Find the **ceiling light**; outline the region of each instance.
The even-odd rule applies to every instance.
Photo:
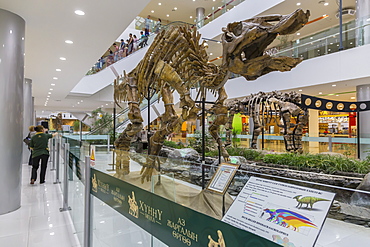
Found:
[[[12,30],[10,30],[10,34],[12,34]]]
[[[328,6],[330,4],[326,2],[325,4],[324,2],[324,6]]]
[[[177,7],[174,7],[174,10],[177,10]]]
[[[80,101],[83,102],[83,100]]]
[[[82,16],[85,15],[85,14],[86,13],[81,10],[77,10],[76,9],[75,14]]]
[[[322,92],[319,92],[319,94],[322,94]]]
[[[77,102],[77,104],[80,104],[80,102]]]
[[[168,14],[165,16],[169,17],[169,14]]]
[[[340,95],[335,95],[338,96]]]
[[[51,84],[51,86],[55,86],[55,84]]]
[[[151,10],[151,13],[154,13],[154,10]]]
[[[357,97],[351,97],[351,99],[355,99]]]
[[[300,35],[300,33],[297,33],[297,35]]]
[[[60,57],[60,61],[61,60],[65,61],[67,59],[64,57]]]
[[[48,94],[51,94],[51,92],[48,92]]]
[[[106,105],[108,105],[107,103]]]
[[[53,77],[54,81],[55,80],[59,79],[57,77]]]
[[[300,92],[304,90],[300,89],[299,89]]]
[[[22,40],[24,40],[24,37],[22,37]]]
[[[337,85],[333,84],[332,87],[335,87]]]
[[[60,69],[56,69],[57,72],[60,72],[62,70]]]
[[[158,3],[158,5],[161,5],[161,3]]]
[[[298,6],[299,6],[302,4],[300,3],[295,4]]]
[[[65,43],[69,44],[73,44],[73,41],[69,40],[65,40]]]
[[[369,17],[366,21],[370,22],[370,18]]]
[[[50,88],[50,91],[53,91],[53,88]]]
[[[190,18],[193,18],[191,15]]]
[[[310,37],[310,39],[313,39],[313,37]]]
[[[49,95],[46,97],[49,98],[51,96]]]
[[[213,55],[213,53],[210,53],[210,55]]]
[[[330,43],[331,46],[333,43]]]

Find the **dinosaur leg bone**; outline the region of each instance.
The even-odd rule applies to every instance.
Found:
[[[129,111],[128,116],[131,122],[125,129],[117,139],[114,144],[115,144],[117,157],[117,164],[123,169],[125,174],[129,174],[129,159],[127,153],[130,148],[130,144],[133,138],[137,133],[141,131],[143,126],[142,124],[143,120],[141,116],[141,112],[139,106],[140,102],[138,102],[138,92],[135,79],[131,77],[127,78],[127,82],[128,81],[126,89],[128,90],[127,93],[129,107]]]
[[[156,157],[159,153],[163,145],[166,135],[173,133],[175,128],[179,126],[182,122],[176,114],[174,107],[173,98],[170,87],[167,84],[162,90],[162,99],[164,103],[165,107],[165,112],[160,116],[161,124],[160,128],[150,139],[150,144],[151,149],[150,154],[147,159],[146,165],[141,169],[141,183],[145,180],[149,181],[150,180],[154,170],[156,167]]]

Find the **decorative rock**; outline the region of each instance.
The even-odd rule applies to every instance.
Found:
[[[361,183],[361,184],[355,189],[369,192],[367,195],[367,193],[355,192],[351,197],[351,204],[359,206],[365,206],[369,207],[370,206],[370,173],[368,173],[364,178]]]

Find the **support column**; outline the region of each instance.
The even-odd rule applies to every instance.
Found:
[[[319,111],[317,110],[309,109],[309,137],[319,137]],[[309,144],[309,153],[313,153],[314,154],[319,153],[319,142],[314,142],[310,141]]]
[[[1,142],[0,155],[1,159],[0,168],[2,172],[0,172],[0,194],[1,198],[0,207],[0,214],[3,214],[14,211],[20,207],[21,191],[21,170],[23,141],[23,93],[24,71],[24,50],[25,22],[22,18],[6,10],[0,9],[0,103],[1,107],[0,128],[2,132],[0,142]]]
[[[200,28],[204,25],[204,18],[205,8],[201,7],[198,7],[196,10],[196,17],[197,27]]]
[[[357,130],[357,134],[362,138],[370,138],[370,124],[369,126],[370,120],[370,112],[366,111],[362,111],[364,112],[360,112],[360,116],[359,121],[360,128],[361,129]],[[370,101],[370,84],[366,84],[368,85],[359,85],[356,87],[357,97],[357,101]],[[360,159],[364,159],[367,155],[366,151],[370,151],[370,145],[368,144],[361,144],[360,147],[360,156],[359,154]]]
[[[29,132],[28,128],[32,125],[35,125],[34,118],[33,119],[34,113],[33,115],[34,108],[32,94],[32,80],[27,78],[24,80],[23,87],[23,104],[24,110],[23,114],[24,118],[23,125],[23,137],[27,136]],[[25,144],[24,146],[23,144],[23,150],[22,148],[23,154],[22,159],[22,163],[28,163],[30,152]]]
[[[356,0],[356,26],[359,27],[370,23],[370,20],[366,21],[370,18],[370,0]],[[369,44],[370,42],[370,25],[364,28],[360,28],[357,32],[357,43],[360,45]]]

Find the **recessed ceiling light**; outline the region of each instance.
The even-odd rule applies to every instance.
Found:
[[[213,55],[213,53],[210,53],[210,55]]]
[[[77,102],[77,104],[80,104],[80,102]]]
[[[330,4],[326,2],[325,4],[324,2],[324,6],[328,6]]]
[[[297,33],[297,35],[300,35],[300,33]]]
[[[319,94],[322,94],[322,92],[319,92]]]
[[[75,14],[82,16],[85,15],[85,14],[86,13],[81,10],[77,10],[76,9]]]
[[[108,105],[107,103],[106,105]]]
[[[83,100],[80,101],[83,102]]]
[[[161,3],[158,3],[158,5],[161,5]]]
[[[333,84],[332,87],[335,87],[336,85],[337,84]]]
[[[46,96],[49,98],[50,96],[51,95]]]
[[[51,84],[51,86],[55,86],[55,84]]]
[[[50,88],[50,91],[53,91],[53,88]]]
[[[22,40],[24,40],[24,37],[22,37]]]
[[[169,14],[168,14],[165,16],[169,17]]]
[[[48,94],[51,94],[51,92],[48,92]]]
[[[151,10],[151,13],[154,13],[154,10]]]
[[[62,70],[60,69],[56,69],[57,72],[60,72]]]
[[[11,33],[9,34],[12,34],[12,30],[8,31]]]
[[[351,97],[351,99],[355,99],[357,97]]]
[[[370,20],[370,18],[367,18],[369,19],[365,20],[369,22]]]
[[[69,40],[65,40],[65,43],[69,44],[73,44],[73,41]]]
[[[335,95],[338,96],[340,95]]]
[[[313,37],[310,37],[310,39],[313,39]]]
[[[53,77],[54,81],[55,80],[59,79],[57,77]]]
[[[299,89],[300,93],[302,90],[303,89]]]
[[[299,6],[302,4],[300,3],[295,4],[298,6]]]
[[[177,7],[174,7],[174,10],[177,10]]]
[[[60,57],[60,61],[61,60],[65,61],[67,59],[64,57]]]
[[[193,18],[191,15],[190,18]]]

